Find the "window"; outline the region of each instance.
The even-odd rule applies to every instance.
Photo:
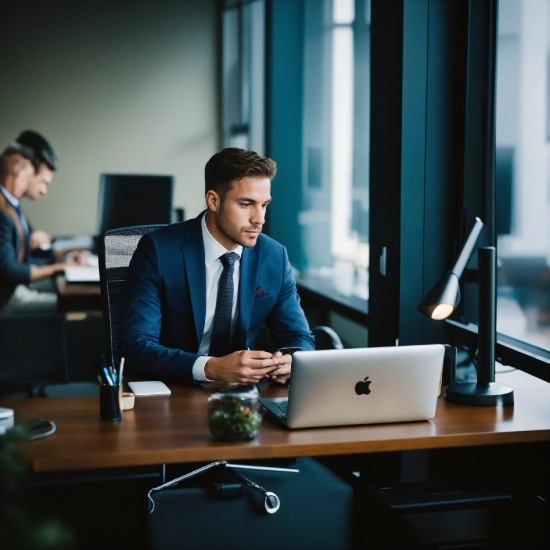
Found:
[[[253,150],[261,154],[265,154],[265,94],[264,90],[265,72],[265,0],[225,0],[222,12],[222,135],[223,147],[236,147]]]
[[[501,0],[499,5],[497,78],[496,89],[496,204],[497,245],[499,266],[497,308],[497,329],[499,333],[550,351],[550,201],[549,197],[550,173],[550,90],[548,85],[550,76],[550,2],[546,0]]]
[[[368,229],[369,153],[370,15],[369,2],[364,0],[306,0],[304,24],[303,145],[302,208],[297,218],[303,245],[303,264],[295,266],[307,274],[325,279],[342,295],[368,299]]]

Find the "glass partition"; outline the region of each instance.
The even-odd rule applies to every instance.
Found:
[[[499,0],[499,19],[496,106],[496,216],[499,271],[497,307],[497,332],[550,351],[550,135],[549,84],[550,2],[546,0]]]

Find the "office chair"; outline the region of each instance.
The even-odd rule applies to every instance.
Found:
[[[41,388],[50,383],[68,383],[68,373],[65,315],[58,313],[43,313],[41,314],[24,314],[0,317],[0,392],[8,396],[12,393],[16,396],[20,391],[30,397],[38,394]]]
[[[330,327],[322,325],[319,325],[311,329],[315,339],[315,346],[317,350],[338,349],[343,349],[344,347],[340,338],[336,332]],[[264,350],[270,352],[274,352],[277,348],[271,339],[267,328],[264,324],[261,329],[255,344],[255,349]]]
[[[165,224],[160,225],[150,225],[126,227],[106,230],[98,237],[98,253],[103,312],[106,334],[106,348],[109,352],[110,364],[117,364],[119,360],[118,353],[118,330],[119,312],[124,284],[126,279],[126,272],[134,252],[142,236],[157,230]]]
[[[320,325],[311,329],[314,335],[315,339],[315,345],[317,350],[338,349],[343,349],[344,347],[342,342],[340,338],[336,332],[331,328],[327,326]]]
[[[254,550],[259,548],[269,550],[330,548],[336,550],[350,548],[353,493],[351,486],[313,458],[302,457],[289,467],[273,467],[269,464],[240,465],[236,469],[216,463],[209,464],[154,489],[149,495],[149,521],[150,545],[153,550],[184,549],[225,549]],[[269,512],[264,490],[275,497],[280,503]]]

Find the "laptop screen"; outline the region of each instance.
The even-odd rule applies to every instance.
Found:
[[[5,382],[36,383],[63,383],[68,382],[67,354],[65,316],[61,314],[24,314],[20,315],[0,317],[0,381]]]

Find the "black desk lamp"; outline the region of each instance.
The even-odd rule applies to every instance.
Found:
[[[496,247],[479,247],[478,252],[478,338],[477,383],[457,383],[453,378],[446,391],[447,400],[466,405],[486,406],[511,404],[514,400],[512,388],[495,382],[496,305]],[[477,217],[474,226],[452,270],[440,280],[419,304],[418,310],[434,320],[444,320],[450,316],[460,301],[459,279],[463,272],[483,226],[483,222]]]

